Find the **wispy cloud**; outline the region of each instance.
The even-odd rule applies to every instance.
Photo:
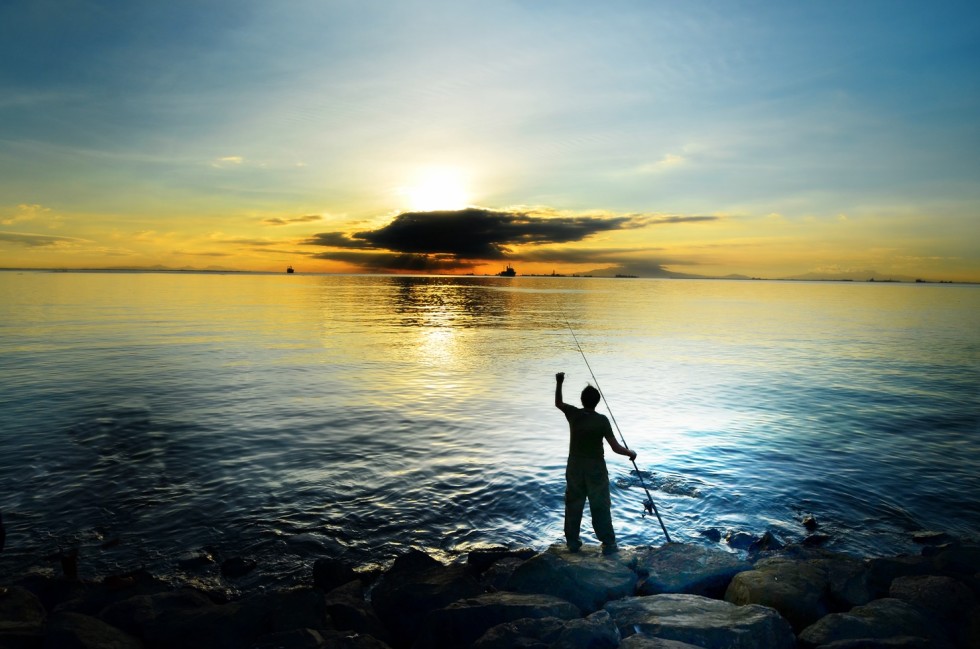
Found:
[[[59,246],[92,243],[88,240],[79,238],[47,235],[31,233],[5,232],[0,232],[0,241],[4,241],[29,247],[44,247]]]
[[[262,223],[267,225],[276,226],[281,226],[302,223],[306,223],[319,221],[324,219],[321,215],[305,215],[305,216],[286,218],[280,218],[276,217],[264,219]]]
[[[234,155],[232,156],[226,156],[215,159],[211,162],[211,166],[216,168],[233,167],[242,165],[245,159],[241,156]]]

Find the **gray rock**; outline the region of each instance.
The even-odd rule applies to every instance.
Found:
[[[557,618],[565,620],[581,618],[581,610],[570,602],[550,595],[507,592],[497,592],[460,600],[429,614],[422,632],[415,645],[416,649],[448,649],[456,647],[468,647],[490,629],[498,625],[527,618]]]
[[[755,605],[737,606],[728,602],[687,594],[663,594],[643,597],[632,597],[608,603],[605,608],[611,614],[624,639],[635,634],[684,642],[703,647],[725,647],[731,649],[793,649],[797,643],[790,624],[771,608]]]
[[[607,611],[603,610],[593,613],[584,619],[572,620],[565,625],[558,638],[552,645],[550,649],[580,649],[584,647],[591,649],[615,649],[619,646],[621,638],[618,628]]]
[[[873,639],[843,640],[820,646],[816,649],[955,649],[946,643],[938,643],[929,639],[905,636],[883,639]]]
[[[589,612],[598,610],[608,601],[634,594],[637,581],[637,575],[614,556],[604,556],[595,549],[584,549],[578,553],[563,552],[553,548],[526,561],[516,568],[507,583],[506,588],[515,592],[548,594],[571,602],[584,611]]]
[[[756,541],[756,537],[749,533],[738,531],[728,531],[725,535],[725,540],[728,545],[736,549],[746,550]]]
[[[975,575],[980,572],[980,546],[972,545],[954,545],[935,556],[934,560],[936,568],[941,571],[957,575]]]
[[[41,601],[32,593],[23,588],[12,586],[10,587],[0,587],[0,647],[27,647],[39,646],[41,639],[41,629],[46,613]]]
[[[250,649],[390,649],[389,645],[371,636],[361,635],[354,633],[325,630],[303,629],[281,632],[264,636],[251,645]]]
[[[467,566],[476,572],[481,574],[499,561],[506,559],[516,559],[523,561],[532,558],[536,553],[533,549],[525,548],[515,550],[501,547],[493,547],[491,548],[481,548],[470,551],[467,555]]]
[[[922,530],[912,533],[912,539],[914,543],[925,545],[936,545],[946,543],[954,539],[944,532],[929,530]]]
[[[752,569],[752,565],[729,552],[719,549],[711,549],[695,545],[672,543],[657,548],[643,547],[632,550],[634,568],[641,577],[637,592],[643,595],[674,593],[696,594],[711,597],[721,597],[735,574]]]
[[[143,645],[138,639],[96,618],[86,615],[67,612],[52,615],[45,625],[44,636],[44,646],[49,648],[66,649],[142,649]]]
[[[924,576],[909,576],[896,578],[891,584],[889,596],[907,602],[926,615],[946,623],[957,622],[965,617],[967,613],[978,601],[971,590],[961,583],[951,577],[926,575]]]
[[[786,618],[797,633],[830,612],[824,594],[827,583],[826,572],[810,563],[775,558],[757,562],[755,569],[737,574],[726,591],[724,599],[736,605],[757,604],[773,608]]]
[[[497,625],[489,629],[472,645],[472,649],[550,649],[551,645],[557,640],[565,626],[567,620],[551,617],[544,618],[525,618]]]
[[[704,649],[703,647],[679,641],[645,636],[636,634],[622,641],[618,649]]]
[[[341,631],[351,631],[369,635],[386,642],[390,642],[387,632],[371,606],[365,599],[363,586],[360,581],[352,581],[329,592],[325,597],[325,603],[326,611],[333,623],[333,627]]]
[[[515,558],[504,558],[495,562],[480,575],[480,584],[489,592],[505,589],[507,584],[517,567],[524,563],[525,559]]]
[[[771,532],[767,530],[762,537],[754,541],[750,544],[748,549],[750,553],[772,552],[783,548],[784,544]]]
[[[891,583],[895,578],[903,576],[933,574],[935,571],[933,558],[908,556],[874,558],[868,561],[868,583],[874,599],[887,597]]]
[[[864,606],[856,607],[847,613],[833,613],[822,618],[802,631],[799,636],[801,644],[805,647],[815,647],[845,640],[882,639],[905,637],[932,639],[940,640],[936,636],[934,626],[930,621],[912,606],[898,599],[885,598],[875,600]]]
[[[445,566],[422,552],[412,551],[399,557],[372,590],[372,605],[384,624],[399,641],[409,644],[418,634],[428,614],[461,599],[477,596],[483,592],[483,588],[464,566]]]

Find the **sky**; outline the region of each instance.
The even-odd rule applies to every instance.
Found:
[[[0,268],[182,268],[317,272],[495,273],[511,263],[520,274],[551,273],[784,277],[900,277],[980,282],[980,4],[960,1],[685,2],[462,1],[268,0],[7,0],[0,4]]]

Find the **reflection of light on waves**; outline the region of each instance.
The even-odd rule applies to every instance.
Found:
[[[418,351],[421,359],[426,361],[445,362],[453,361],[455,357],[456,341],[454,328],[450,326],[440,326],[438,327],[422,327],[419,331],[419,344]]]

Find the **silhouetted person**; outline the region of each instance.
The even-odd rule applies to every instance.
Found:
[[[565,403],[562,398],[563,371],[556,374],[555,404],[564,414],[569,423],[570,435],[566,470],[565,513],[564,531],[567,545],[571,552],[577,552],[582,544],[579,538],[582,517],[586,499],[588,498],[593,529],[602,546],[603,553],[614,553],[617,549],[611,518],[611,504],[608,473],[605,463],[602,443],[604,438],[615,453],[635,459],[637,454],[617,442],[607,417],[594,411],[602,396],[596,388],[590,385],[581,392],[582,409]]]

